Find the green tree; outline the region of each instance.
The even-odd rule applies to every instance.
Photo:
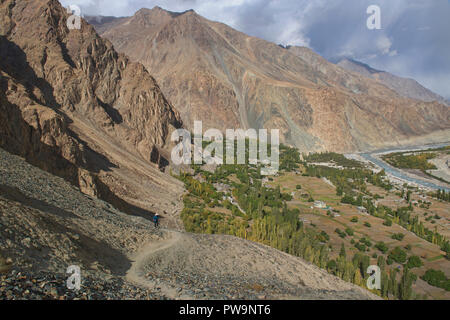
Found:
[[[399,284],[398,295],[398,299],[403,300],[410,300],[412,297],[412,286],[415,281],[417,277],[413,274],[410,271],[408,267],[405,267],[403,271],[403,275],[402,276]]]
[[[387,246],[384,242],[381,241],[379,242],[374,246],[384,254],[388,251],[388,247]]]
[[[396,269],[392,269],[390,272],[389,276],[388,291],[393,297],[397,297],[398,289],[397,282],[396,277],[397,279],[397,274],[398,270]]]
[[[389,277],[387,273],[383,271],[382,270],[381,277],[381,293],[382,297],[388,297],[389,289]]]
[[[385,260],[384,256],[380,255],[377,260],[377,264],[380,268],[383,272],[384,271],[386,263]]]
[[[445,273],[440,270],[428,269],[430,270],[427,270],[422,278],[424,281],[433,286],[441,288],[447,290],[445,291],[450,291],[450,280],[446,277]]]
[[[423,263],[419,257],[414,255],[415,256],[410,256],[406,265],[409,269],[416,268],[423,266]]]
[[[395,262],[400,263],[402,264],[406,262],[407,256],[406,252],[399,247],[396,247],[390,252],[388,257],[395,261]]]
[[[340,251],[339,256],[343,258],[346,258],[346,252],[344,243],[341,244],[341,248]]]
[[[329,260],[327,264],[327,268],[328,272],[330,272],[332,274],[336,275],[337,269],[337,265],[335,260]]]

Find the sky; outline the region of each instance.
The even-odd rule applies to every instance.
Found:
[[[158,6],[171,11],[182,11],[193,9],[199,14],[209,19],[222,22],[240,31],[278,44],[307,46],[328,59],[344,56],[369,64],[373,68],[387,71],[400,76],[414,78],[426,87],[450,100],[450,0],[158,0],[59,0],[64,5],[79,5],[83,15],[130,16],[140,9]],[[372,15],[367,13],[367,8],[372,5],[380,6],[381,29],[368,29],[366,20]]]

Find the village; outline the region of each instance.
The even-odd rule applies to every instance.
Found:
[[[259,214],[271,216],[284,212],[290,216],[296,215],[298,223],[317,235],[317,246],[327,246],[329,259],[338,260],[344,248],[348,260],[363,254],[373,264],[377,264],[381,259],[389,262],[388,269],[402,270],[403,260],[392,260],[396,251],[420,262],[420,266],[415,267],[414,272],[417,276],[413,289],[419,294],[436,298],[450,296],[446,290],[432,286],[420,278],[429,270],[443,270],[449,278],[450,264],[443,249],[450,236],[450,203],[438,200],[430,189],[410,184],[390,176],[376,166],[335,154],[300,156],[294,161],[288,157],[296,153],[288,148],[282,150],[280,157],[280,172],[270,176],[262,176],[256,165],[242,166],[240,170],[230,166],[197,166],[191,185],[197,181],[202,183],[211,197],[217,199],[208,203],[190,194],[186,207],[198,206],[203,213],[191,222],[197,225],[192,230],[206,230],[202,232],[223,232],[237,235],[252,240],[256,225],[260,225]],[[260,191],[270,198],[274,195],[279,195],[265,205],[257,204]],[[193,209],[189,209],[189,220],[193,217]],[[412,225],[414,219],[420,222],[420,227],[416,227],[417,221]],[[327,161],[317,161],[324,157]],[[273,201],[279,197],[282,201]],[[433,237],[427,237],[432,233]]]

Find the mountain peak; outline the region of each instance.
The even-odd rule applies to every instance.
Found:
[[[165,9],[159,6],[155,6],[151,9],[149,9],[143,8],[136,12],[136,14],[141,13],[149,13],[149,12],[165,14],[169,15],[174,18],[185,14],[196,14],[196,12],[192,9],[187,10],[182,12],[176,12],[168,10]]]
[[[223,24],[211,21],[191,10],[176,14],[175,19],[163,14],[155,14],[162,9],[155,9],[154,16],[138,23],[126,23],[111,27],[103,35],[113,42],[118,50],[131,56],[133,60],[142,62],[152,72],[164,92],[180,113],[183,121],[189,127],[197,120],[202,120],[205,127],[222,129],[231,128],[278,128],[282,133],[281,142],[297,146],[301,150],[307,151],[318,150],[342,151],[361,150],[367,146],[377,146],[447,128],[450,124],[439,120],[449,112],[440,106],[427,106],[434,116],[425,118],[420,108],[424,105],[421,101],[411,101],[403,98],[380,82],[348,72],[331,63],[310,49],[302,47],[281,48],[273,43],[246,35]]]
[[[196,12],[192,9],[181,12],[173,12],[165,9],[159,6],[156,6],[151,9],[143,8],[137,11],[134,16],[130,17],[132,20],[136,21],[141,25],[146,26],[158,24],[164,24],[168,22],[173,19],[183,16],[189,17],[190,16],[198,16]]]

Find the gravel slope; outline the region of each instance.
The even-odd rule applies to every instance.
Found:
[[[126,277],[134,283],[141,283],[150,288],[163,285],[163,292],[171,298],[218,299],[323,299],[369,299],[375,297],[365,290],[343,281],[307,262],[269,247],[230,236],[204,235],[195,235],[170,231],[167,239],[156,243],[151,243],[135,256],[135,262]]]

